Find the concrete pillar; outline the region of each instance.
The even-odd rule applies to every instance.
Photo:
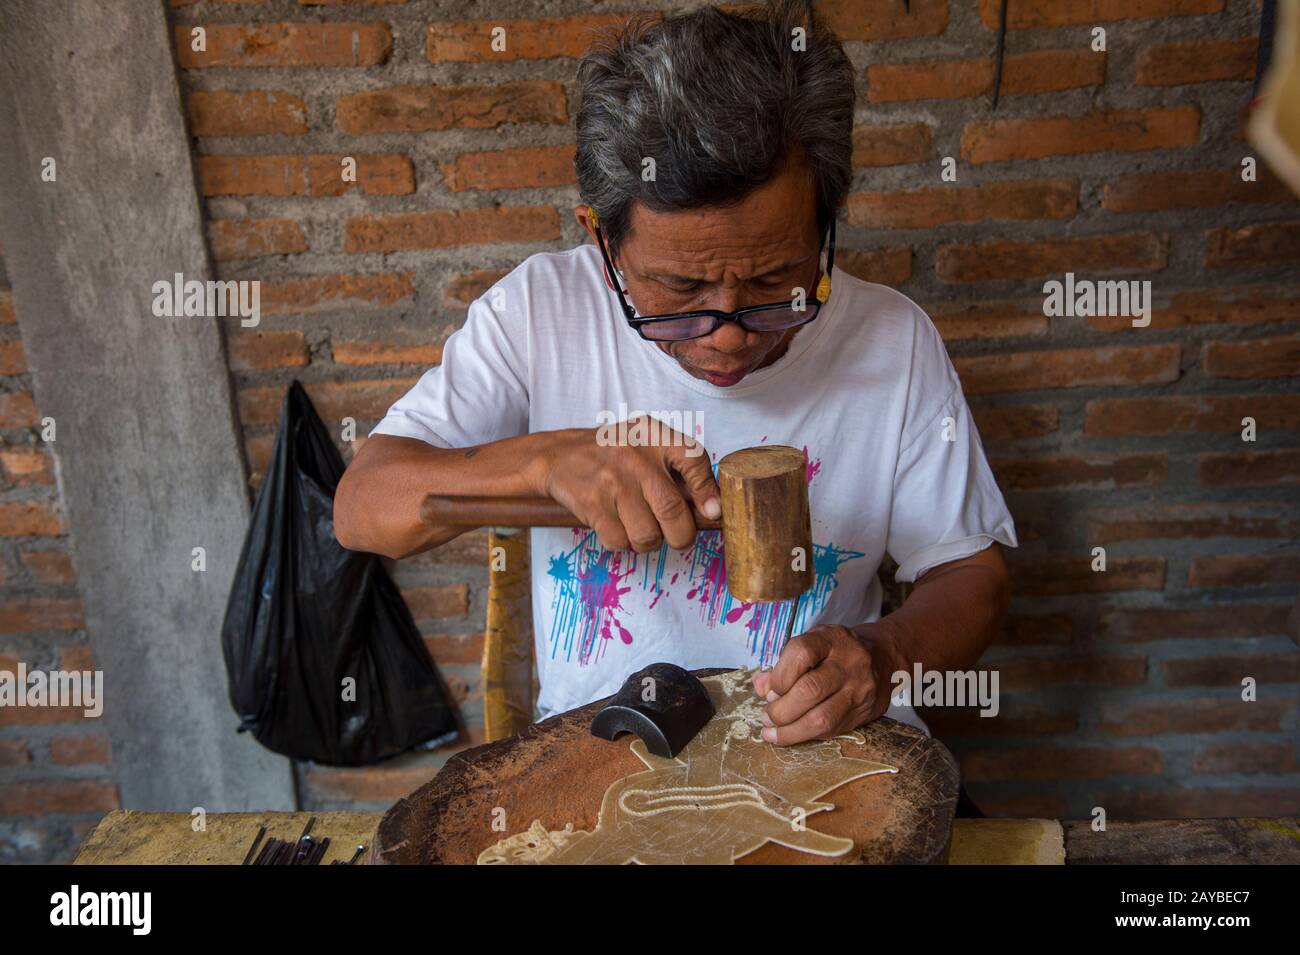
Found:
[[[162,2],[101,3],[96,0],[4,0],[0,12],[0,231],[38,408],[56,421],[60,480],[93,650],[105,677],[103,718],[113,747],[113,770],[126,808],[212,811],[293,808],[290,764],[235,730],[220,647],[220,623],[249,513],[243,461],[222,338],[216,319],[154,317],[151,285],[182,271],[187,279],[212,278],[165,9]],[[56,160],[57,181],[41,181],[42,158]],[[206,572],[190,569],[195,546],[206,550]]]

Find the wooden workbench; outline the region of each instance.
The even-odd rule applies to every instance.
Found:
[[[1221,863],[1266,864],[1300,863],[1300,820],[1293,818],[1271,819],[1226,819],[1111,822],[1106,833],[1094,833],[1088,823],[1035,819],[954,819],[948,863],[953,864],[1036,864],[1157,863],[1166,864]],[[85,840],[74,862],[80,864],[240,864],[261,825],[267,825],[267,836],[295,840],[310,816],[317,816],[313,835],[332,839],[324,862],[350,858],[358,844],[370,845],[382,813],[353,812],[208,814],[204,832],[194,832],[191,814],[117,810],[107,814]]]

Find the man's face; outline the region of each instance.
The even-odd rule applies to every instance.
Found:
[[[791,300],[800,287],[811,302],[820,274],[814,188],[804,164],[796,162],[734,206],[656,213],[635,202],[630,217],[630,229],[615,258],[615,266],[622,271],[628,299],[642,317],[704,308],[729,312],[745,306]],[[748,373],[778,360],[799,328],[760,333],[747,331],[729,321],[706,337],[685,341],[655,343],[693,376],[724,388],[739,383]]]

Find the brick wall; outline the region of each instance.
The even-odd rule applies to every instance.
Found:
[[[40,440],[42,417],[35,402],[8,280],[0,257],[0,670],[16,673],[21,660],[29,670],[94,670],[95,664],[86,636],[73,556],[56,479],[57,430],[54,445]],[[118,807],[118,790],[111,777],[109,739],[94,719],[87,719],[80,708],[4,707],[0,707],[0,863],[69,861],[79,842],[105,812]]]
[[[1265,171],[1253,184],[1240,179],[1259,16],[1255,0],[1011,0],[1001,104],[990,109],[997,2],[988,0],[893,0],[818,3],[853,58],[860,84],[854,189],[839,232],[845,269],[900,288],[932,311],[962,377],[992,461],[1018,520],[1023,546],[1014,556],[1016,600],[1006,639],[985,658],[1003,677],[1001,719],[935,713],[934,725],[960,756],[971,791],[993,813],[1083,817],[1100,804],[1114,816],[1238,815],[1300,812],[1296,743],[1299,653],[1282,631],[1300,579],[1296,500],[1300,469],[1300,311],[1294,303],[1300,207]],[[578,245],[572,160],[573,71],[589,30],[656,3],[578,3],[277,0],[176,2],[177,49],[214,255],[222,278],[261,278],[265,319],[256,331],[230,327],[226,338],[252,468],[265,465],[283,387],[300,377],[332,429],[350,415],[362,434],[431,362],[473,298],[530,253]],[[485,607],[483,536],[473,536],[395,568],[422,629],[461,701],[475,738],[482,711],[477,669]],[[1041,284],[1070,270],[1079,276],[1151,279],[1157,303],[1150,327],[1135,330],[1126,319],[1045,318]],[[426,778],[445,751],[362,771],[303,769],[310,806],[384,806]],[[1240,702],[1239,680],[1258,680],[1259,702]],[[341,157],[356,158],[356,182],[340,180]],[[206,28],[207,51],[190,49],[192,27]],[[956,159],[957,182],[940,180],[942,158]],[[1106,547],[1107,571],[1091,571],[1093,547]],[[506,51],[491,51],[492,27],[506,28]],[[1240,439],[1244,416],[1259,426],[1254,444]],[[1106,29],[1106,52],[1091,50],[1094,26]]]

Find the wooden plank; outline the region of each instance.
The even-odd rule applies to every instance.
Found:
[[[241,864],[261,825],[268,827],[264,840],[272,837],[289,840],[298,839],[309,817],[317,817],[311,834],[317,838],[329,837],[331,841],[321,865],[337,859],[350,860],[359,844],[370,847],[381,814],[358,812],[280,812],[212,813],[206,815],[204,831],[193,831],[194,817],[187,813],[151,812],[120,810],[108,813],[84,841],[73,864]]]
[[[952,865],[1064,865],[1066,860],[1063,829],[1060,821],[1044,819],[958,819],[954,820],[948,863]]]
[[[1067,864],[1300,864],[1300,820],[1292,816],[1273,819],[1250,818],[1236,819],[1187,819],[1137,822],[1108,822],[1105,832],[1093,832],[1090,821],[1073,821],[1064,823]]]

